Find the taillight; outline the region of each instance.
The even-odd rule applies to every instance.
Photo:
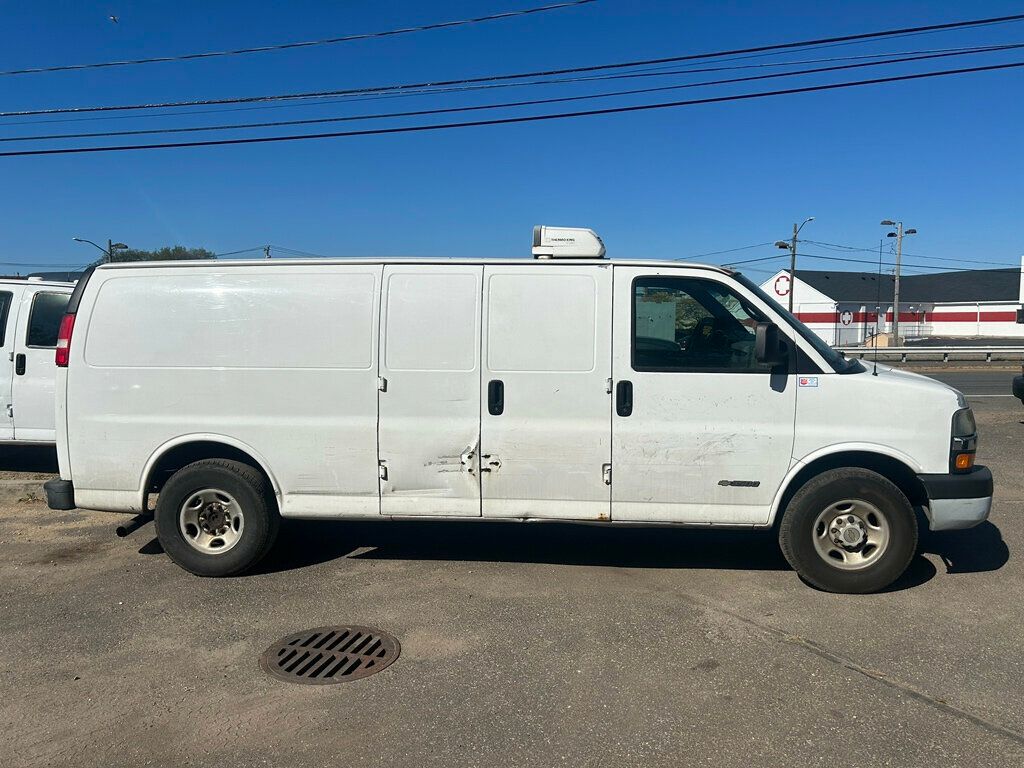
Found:
[[[55,362],[58,367],[68,367],[70,352],[70,347],[76,314],[65,314],[62,319],[59,328],[55,357]]]

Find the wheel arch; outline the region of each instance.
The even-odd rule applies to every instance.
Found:
[[[775,525],[780,519],[789,501],[797,491],[811,479],[831,469],[844,468],[860,468],[874,471],[891,481],[901,490],[914,507],[928,505],[926,490],[917,475],[922,469],[910,456],[885,446],[869,444],[853,444],[828,447],[812,453],[795,463],[781,485],[773,501],[768,525]]]
[[[261,472],[267,478],[280,505],[281,498],[280,487],[265,458],[249,445],[236,439],[223,435],[207,433],[195,433],[174,438],[161,445],[151,454],[144,467],[140,481],[140,509],[148,509],[148,497],[150,493],[158,492],[169,477],[177,470],[195,461],[214,458],[233,460],[249,465]]]

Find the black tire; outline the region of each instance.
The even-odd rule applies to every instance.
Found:
[[[155,524],[159,541],[165,551],[174,562],[186,570],[199,576],[216,577],[235,575],[244,572],[260,561],[271,549],[278,533],[280,518],[272,488],[264,475],[253,467],[236,461],[217,459],[205,459],[189,464],[172,475],[160,491],[155,511]],[[194,494],[206,489],[215,489],[229,495],[240,510],[244,521],[237,539],[226,551],[211,553],[201,551],[189,543],[179,519],[184,505]]]
[[[784,513],[779,532],[780,546],[787,561],[806,582],[825,591],[843,593],[869,593],[883,589],[891,584],[904,573],[916,551],[918,534],[917,520],[911,504],[898,487],[880,474],[862,468],[843,468],[828,471],[810,480],[793,496]],[[848,554],[829,542],[826,524],[815,530],[819,515],[847,499],[872,507],[880,513],[887,528],[887,543],[873,555],[876,559],[854,570],[847,570],[837,564]],[[828,547],[835,552],[831,559],[818,552]],[[857,564],[856,551],[849,553],[853,568]]]

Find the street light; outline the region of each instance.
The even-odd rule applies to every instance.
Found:
[[[894,275],[893,325],[892,330],[894,345],[900,346],[899,325],[899,307],[900,277],[902,246],[902,240],[904,236],[917,234],[917,230],[913,228],[904,230],[903,222],[885,219],[880,222],[880,226],[896,227],[896,231],[887,233],[886,237],[896,238],[896,257]]]
[[[797,238],[804,225],[814,220],[814,216],[806,218],[802,223],[798,225],[794,222],[793,229],[793,234],[790,242],[782,241],[776,241],[775,246],[781,249],[789,249],[791,253],[790,280],[790,284],[788,306],[789,311],[793,312],[793,294],[795,282],[797,243]]]
[[[105,257],[104,261],[108,261],[112,260],[114,251],[119,250],[128,250],[128,246],[123,243],[114,243],[108,239],[108,248],[105,249],[91,240],[75,237],[74,236],[73,241],[83,243],[87,243],[95,247],[104,253]]]

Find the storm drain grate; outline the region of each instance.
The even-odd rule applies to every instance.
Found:
[[[378,629],[361,626],[330,626],[307,630],[289,635],[269,647],[260,657],[260,664],[264,671],[275,677],[289,682],[305,684],[328,684],[363,678],[379,672],[397,659],[400,653],[400,644],[396,638]]]

